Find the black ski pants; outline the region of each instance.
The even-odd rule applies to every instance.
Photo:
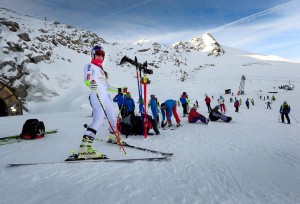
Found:
[[[288,122],[289,123],[290,123],[290,119],[289,118],[288,113],[281,113],[281,119],[284,124],[284,116],[285,116]]]

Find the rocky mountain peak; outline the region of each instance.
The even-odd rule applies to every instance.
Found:
[[[188,41],[191,45],[192,45],[193,49],[200,51],[209,53],[208,55],[220,56],[221,55],[225,53],[225,52],[221,46],[214,38],[210,33],[206,33],[202,35],[201,36],[195,37]]]

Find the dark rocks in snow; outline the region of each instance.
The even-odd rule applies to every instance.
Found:
[[[152,48],[145,48],[147,49],[143,49],[136,51],[139,52],[145,52],[150,50]]]
[[[41,42],[45,42],[46,40],[42,37],[36,37],[36,39],[37,39]]]
[[[58,44],[58,43],[54,37],[51,42],[52,42],[53,45],[57,46]]]
[[[7,42],[8,48],[7,46],[3,47],[6,48],[11,51],[16,52],[23,52],[24,50],[22,46],[13,42]]]
[[[0,18],[0,25],[4,25],[9,28],[10,31],[15,32],[19,30],[20,28],[20,27],[18,23],[12,21],[8,21],[8,20],[4,18]]]
[[[18,34],[18,37],[23,40],[27,42],[31,41],[31,40],[28,33],[20,33],[22,34]]]
[[[32,62],[36,64],[42,61],[46,60],[50,60],[50,57],[46,54],[42,55],[40,55],[28,58],[32,61]]]
[[[48,31],[43,29],[39,29],[40,32],[44,33],[48,33]]]

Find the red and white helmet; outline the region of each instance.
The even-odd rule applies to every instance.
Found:
[[[91,56],[94,60],[95,56],[95,55],[102,56],[103,56],[103,60],[105,56],[105,52],[102,46],[98,45],[96,45],[92,48],[91,52]]]

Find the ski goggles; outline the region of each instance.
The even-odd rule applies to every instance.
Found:
[[[100,56],[106,57],[105,56],[105,52],[102,50],[96,50],[95,53],[95,55]]]

